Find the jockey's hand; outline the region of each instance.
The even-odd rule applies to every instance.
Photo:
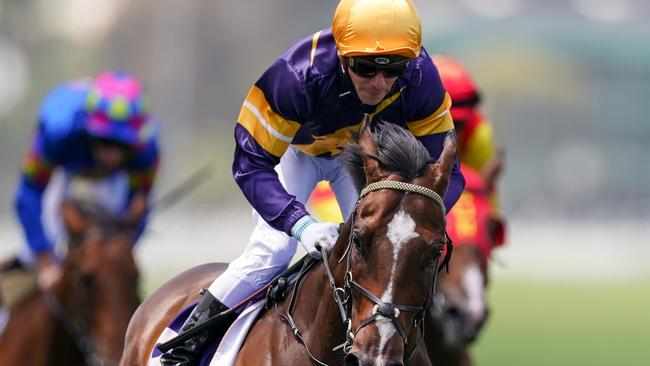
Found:
[[[338,235],[338,225],[331,222],[317,222],[310,216],[304,216],[292,227],[291,232],[294,237],[300,241],[309,255],[317,259],[321,258],[320,248],[322,248],[329,252],[336,242]]]
[[[54,285],[60,281],[62,277],[62,269],[57,261],[54,256],[50,253],[45,253],[38,256],[37,260],[38,282],[39,287],[44,290],[48,290],[52,289]]]

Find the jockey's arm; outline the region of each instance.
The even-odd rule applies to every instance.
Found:
[[[68,138],[75,129],[77,111],[85,95],[82,88],[75,84],[64,83],[54,89],[45,97],[38,110],[38,122],[32,138],[29,152],[25,156],[22,167],[20,179],[14,197],[14,206],[24,232],[29,250],[38,258],[54,258],[53,245],[46,235],[41,218],[42,212],[42,200],[44,192],[49,183],[54,168],[63,164],[67,157],[66,150],[71,144]]]
[[[289,194],[282,185],[274,168],[279,163],[280,158],[268,153],[259,145],[245,128],[237,124],[235,134],[237,142],[232,170],[234,178],[246,198],[253,207],[267,223],[276,229],[291,235],[291,227],[300,219],[308,214],[306,209],[302,203],[297,201],[294,196]]]
[[[307,107],[307,100],[304,84],[297,79],[291,66],[284,60],[278,59],[260,78],[250,90],[238,117],[235,129],[235,138],[236,146],[232,170],[234,178],[244,195],[253,207],[267,223],[276,229],[291,235],[291,227],[308,214],[302,202],[296,201],[295,197],[287,192],[281,183],[274,168],[280,161],[298,130]]]
[[[56,163],[55,155],[40,130],[34,136],[31,148],[25,157],[22,167],[19,183],[14,195],[14,207],[24,232],[29,250],[37,257],[51,257],[53,253],[53,245],[46,236],[41,219],[43,194],[49,182]]]
[[[283,231],[299,240],[311,257],[320,258],[319,248],[330,250],[338,237],[337,225],[330,222],[317,222],[310,216],[302,203],[296,200],[295,196],[289,194],[282,185],[274,168],[279,163],[280,159],[269,153],[260,146],[245,128],[238,123],[235,129],[235,134],[237,143],[233,168],[233,176],[244,194],[251,204],[267,223],[278,230]]]

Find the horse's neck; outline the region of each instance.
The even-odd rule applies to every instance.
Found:
[[[306,345],[314,355],[324,361],[330,362],[340,354],[332,352],[332,348],[344,342],[345,329],[338,306],[334,300],[333,291],[328,281],[328,275],[322,262],[317,267],[306,276],[300,285],[296,298],[295,310],[293,315],[300,332],[303,333]],[[327,259],[338,287],[343,286],[343,276],[345,272],[345,261],[338,263],[339,258],[343,255],[344,250],[334,250]]]
[[[16,353],[30,352],[27,364],[40,365],[40,355],[47,355],[43,361],[42,365],[61,364],[81,364],[83,361],[76,345],[56,315],[52,304],[47,303],[46,296],[51,296],[50,299],[55,299],[62,307],[66,302],[65,297],[72,287],[64,280],[45,293],[39,291],[11,315],[17,318],[16,324],[20,329],[12,329],[12,336],[19,342],[16,348]],[[21,338],[22,334],[26,337],[34,337],[29,340]]]

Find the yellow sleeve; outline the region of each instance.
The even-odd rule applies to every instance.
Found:
[[[446,92],[443,101],[439,108],[430,115],[420,120],[407,122],[407,128],[414,136],[419,137],[446,132],[454,129],[453,120],[449,111],[450,106],[451,108],[451,99]]]
[[[484,120],[477,126],[467,141],[466,146],[463,147],[460,158],[462,162],[478,171],[482,171],[486,164],[495,156],[496,152],[493,129],[492,124]]]

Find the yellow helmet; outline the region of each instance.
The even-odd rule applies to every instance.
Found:
[[[353,56],[384,55],[393,54],[411,58],[417,57],[420,53],[422,41],[421,23],[419,14],[412,0],[341,0],[334,15],[332,30],[339,54],[343,56]]]

